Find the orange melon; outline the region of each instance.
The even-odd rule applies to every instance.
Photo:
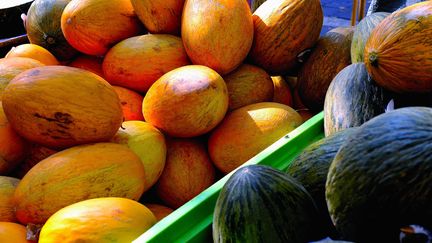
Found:
[[[284,104],[288,106],[293,107],[293,100],[290,87],[282,76],[272,76],[271,78],[273,82],[274,88],[273,98],[273,102]]]
[[[41,230],[39,239],[39,243],[78,242],[96,242],[100,243],[125,242],[131,242],[137,238],[156,223],[156,218],[148,208],[141,204],[130,199],[111,197],[91,199],[73,204],[61,209],[49,218]]]
[[[425,93],[432,92],[432,41],[428,41],[432,33],[432,1],[422,1],[394,12],[383,20],[374,28],[369,37],[364,50],[364,59],[368,72],[376,83],[384,88],[397,93]]]
[[[16,222],[17,220],[15,216],[15,212],[14,205],[12,199],[16,188],[20,180],[16,178],[4,176],[0,176],[0,222]]]
[[[167,143],[168,153],[165,168],[156,186],[156,191],[159,198],[167,205],[176,209],[197,195],[214,183],[215,177],[215,170],[209,156],[206,148],[203,142],[197,139],[190,139],[179,138],[177,139],[169,139]]]
[[[162,1],[158,0],[131,0],[132,4],[137,15],[146,28],[150,33],[171,34],[178,35],[180,32],[181,18],[184,4],[185,0],[166,0]]]
[[[11,57],[7,58],[1,58],[0,61],[0,101],[2,100],[3,92],[5,88],[13,78],[22,72],[29,69],[37,67],[41,67],[45,65],[44,64],[34,59],[22,57]]]
[[[243,106],[255,103],[267,101],[271,101],[273,94],[273,83],[271,79],[269,74],[264,70],[258,67],[248,64],[244,64],[237,69],[224,77],[225,83],[226,81],[229,97],[229,109],[232,110],[239,108]]]
[[[211,134],[208,143],[208,149],[212,160],[218,169],[226,174],[230,172],[236,168],[291,131],[302,124],[302,118],[297,112],[290,107],[282,104],[271,102],[263,102],[242,107],[229,113],[224,120]]]
[[[125,121],[115,136],[110,140],[113,142],[125,145],[137,154],[140,158],[145,170],[145,179],[146,183],[143,191],[147,191],[150,187],[154,185],[161,175],[165,165],[167,149],[164,135],[156,128],[147,122],[139,121]]]
[[[145,182],[145,174],[143,166],[138,156],[131,150],[125,146],[113,143],[97,143],[78,146],[61,151],[41,161],[32,168],[22,179],[15,191],[13,199],[16,207],[16,217],[22,223],[42,224],[54,213],[64,207],[82,200],[100,197],[123,197],[138,200],[143,193]]]
[[[106,78],[111,84],[129,88],[141,92],[147,91],[154,82],[164,74],[176,68],[183,66],[188,65],[189,61],[180,38],[172,35],[154,34],[156,35],[148,34],[129,38],[122,41],[109,50],[103,61],[103,71]]]
[[[29,243],[33,242],[31,241],[26,240],[27,233],[26,232],[26,227],[22,225],[16,223],[6,222],[0,222],[0,242],[15,243]]]
[[[102,69],[102,64],[103,58],[96,56],[85,55],[81,55],[79,56],[78,56],[68,64],[69,66],[83,69],[94,73],[100,76],[100,77],[104,77],[104,75]]]
[[[135,14],[130,0],[112,0],[108,1],[102,0],[88,0],[84,1],[78,0],[73,0],[68,3],[63,11],[61,18],[61,28],[64,35],[69,44],[76,49],[86,54],[93,55],[104,55],[111,46],[122,40],[132,36],[138,35],[142,30],[141,23]]]
[[[252,15],[247,1],[243,0],[216,0],[212,1],[204,0],[187,0],[185,4],[183,11],[182,19],[181,34],[184,44],[187,53],[193,63],[210,67],[222,75],[227,74],[237,68],[241,64],[248,54],[252,44],[253,38],[253,28]]]
[[[23,161],[26,156],[27,152],[27,148],[26,141],[17,134],[7,119],[2,107],[2,103],[0,100],[0,175],[6,175],[10,173],[14,169]]]
[[[28,151],[24,161],[21,162],[14,171],[12,175],[18,178],[22,178],[31,168],[44,159],[60,151],[52,149],[33,143],[31,143],[28,147]]]
[[[8,120],[18,134],[31,141],[52,148],[63,148],[85,143],[107,141],[116,133],[122,122],[122,112],[119,99],[113,88],[102,78],[88,71],[76,68],[64,66],[46,66],[25,71],[13,79],[6,88],[3,95],[3,107]]]
[[[265,69],[269,74],[274,75],[288,74],[294,70],[298,65],[297,56],[306,49],[313,47],[316,41],[318,40],[323,22],[323,15],[320,0],[268,0],[258,7],[253,14],[254,32],[254,41],[250,53],[251,60],[257,65]]]
[[[132,90],[125,88],[117,86],[112,86],[119,97],[123,113],[124,121],[135,120],[139,120],[143,121],[144,119],[142,112],[142,104],[144,97],[138,93]]]
[[[158,222],[159,221],[161,220],[173,212],[174,210],[166,206],[158,204],[146,203],[148,204],[144,204],[146,207],[150,209],[155,216]]]
[[[170,136],[179,137],[192,137],[201,135],[208,132],[218,125],[225,115],[228,108],[228,93],[226,85],[222,77],[216,72],[208,67],[197,65],[191,65],[175,69],[167,73],[154,83],[145,96],[143,103],[143,112],[145,120]]]
[[[37,60],[46,65],[58,65],[60,64],[56,57],[52,54],[46,49],[38,45],[32,44],[22,44],[12,48],[6,55],[6,58],[13,57],[24,57],[31,58]]]

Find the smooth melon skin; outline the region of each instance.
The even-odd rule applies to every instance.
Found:
[[[8,175],[17,167],[21,164],[26,157],[28,152],[28,143],[22,137],[17,134],[8,120],[2,107],[2,103],[0,100],[0,175]]]
[[[106,197],[86,200],[73,204],[61,209],[49,218],[42,228],[39,238],[39,243],[57,243],[61,242],[68,243],[76,242],[101,243],[116,243],[131,242],[137,238],[156,223],[156,219],[152,212],[145,206],[135,201],[126,198]]]
[[[31,243],[34,241],[30,241],[26,240],[26,227],[22,225],[16,223],[8,222],[0,222],[0,242],[15,243]]]
[[[263,102],[242,107],[229,113],[218,127],[212,132],[208,141],[208,148],[211,159],[219,170],[226,174],[238,167],[291,131],[302,124],[302,118],[297,112],[290,107],[285,105],[273,102]]]
[[[50,216],[60,209],[71,204],[87,199],[102,197],[123,197],[138,200],[144,192],[145,180],[145,172],[140,158],[130,149],[123,145],[111,143],[97,143],[78,146],[61,151],[41,161],[32,168],[22,179],[15,191],[13,199],[16,209],[16,215],[20,223],[43,224]]]
[[[424,1],[407,7],[392,13],[374,28],[366,44],[364,52],[364,61],[371,76],[380,86],[397,93],[405,93],[409,92],[422,93],[432,92],[432,51],[432,41],[428,41],[432,33],[432,1]]]
[[[177,68],[191,64],[189,60],[182,42],[181,38],[176,36],[165,34],[147,34],[124,39],[110,49],[104,58],[102,66],[103,71],[106,78],[111,84],[128,88],[140,92],[146,92],[156,80],[166,73]]]
[[[232,110],[248,105],[261,102],[271,101],[273,97],[274,91],[273,86],[273,82],[269,74],[264,70],[256,66],[251,65],[247,64],[244,64],[229,74],[223,77],[227,85],[229,97],[229,110]]]
[[[239,169],[231,176],[223,187],[216,202],[213,220],[213,242],[281,242],[302,243],[323,238],[320,230],[320,226],[317,221],[318,217],[318,213],[315,205],[311,197],[304,187],[289,175],[268,166],[258,165],[249,165]]]
[[[166,0],[162,1],[158,0],[130,0],[138,17],[150,33],[169,34],[177,35],[180,34],[181,18],[185,0]]]
[[[142,112],[142,104],[144,97],[140,94],[139,93],[129,89],[118,86],[112,86],[119,97],[122,108],[123,113],[124,121],[135,120],[144,121],[144,118]]]
[[[380,115],[360,126],[356,132],[350,136],[340,148],[330,167],[326,184],[326,200],[332,220],[343,239],[356,242],[399,242],[400,227],[412,224],[420,225],[428,229],[432,229],[432,207],[432,109],[424,107],[402,108]]]
[[[14,206],[12,199],[16,188],[20,180],[16,178],[5,176],[0,176],[0,222],[16,222],[17,220],[15,215]]]
[[[12,57],[25,57],[34,59],[39,61],[46,65],[58,65],[60,64],[58,60],[56,59],[54,55],[44,48],[38,45],[32,44],[23,44],[12,48],[6,55],[5,57],[7,58]]]
[[[1,102],[4,90],[11,80],[17,76],[17,75],[26,70],[33,68],[40,67],[44,66],[44,64],[36,60],[30,58],[20,57],[11,57],[7,58],[1,58],[0,61],[0,100]]]
[[[121,124],[123,117],[119,98],[110,84],[100,77],[88,71],[77,68],[62,66],[45,66],[24,71],[14,78],[6,88],[3,94],[3,106],[7,119],[18,134],[30,141],[52,148],[65,148],[80,144],[108,141],[117,131]]]
[[[182,16],[181,35],[186,52],[194,64],[207,66],[213,69],[221,75],[228,74],[239,66],[247,56],[252,45],[254,29],[251,10],[246,0],[216,0],[212,1],[204,0],[187,0],[185,3]]]
[[[229,98],[226,84],[222,77],[215,71],[205,66],[199,65],[190,65],[175,69],[167,73],[157,80],[149,89],[144,98],[142,108],[145,120],[156,127],[161,130],[166,134],[175,137],[194,137],[202,135],[214,129],[223,119],[228,109]]]
[[[61,18],[61,29],[65,37],[69,44],[81,52],[90,55],[104,55],[112,46],[120,41],[130,37],[138,35],[143,29],[139,20],[135,14],[130,0],[88,0],[84,1],[78,0],[71,0],[64,9]]]
[[[144,191],[146,191],[152,187],[158,180],[164,169],[166,161],[167,147],[165,137],[159,130],[147,122],[133,120],[135,121],[126,121],[122,123],[122,126],[117,133],[111,140],[111,142],[125,145],[137,154],[140,158],[145,170],[145,187]]]

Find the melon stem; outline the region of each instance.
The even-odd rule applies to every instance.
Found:
[[[374,51],[372,51],[369,56],[369,62],[372,66],[377,67],[378,65],[378,54]]]

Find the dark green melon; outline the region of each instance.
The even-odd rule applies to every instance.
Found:
[[[61,29],[61,16],[65,7],[71,0],[35,0],[28,9],[26,27],[27,33],[30,43],[40,45],[48,50],[59,60],[63,61],[71,59],[79,52],[69,45],[64,36]]]
[[[231,176],[222,189],[216,203],[213,221],[213,238],[214,242],[267,242],[275,243],[280,242],[302,243],[323,238],[317,231],[321,230],[317,222],[318,214],[317,209],[311,197],[304,187],[290,176],[280,171],[274,169],[268,166],[258,165],[251,165],[240,168]]]
[[[354,63],[363,62],[364,58],[364,49],[367,41],[373,29],[386,17],[391,14],[384,12],[376,12],[367,16],[359,22],[357,26],[355,27],[353,36],[351,44],[351,62]]]
[[[336,230],[329,215],[325,198],[325,186],[329,168],[339,148],[345,141],[358,128],[349,128],[344,130],[337,132],[310,145],[298,156],[291,163],[286,172],[304,186],[307,191],[309,192],[317,206],[327,235],[333,238],[337,236]]]
[[[388,96],[385,90],[379,86],[372,80],[367,71],[364,63],[355,63],[345,68],[335,77],[326,93],[324,108],[324,130],[326,136],[333,134],[334,132],[342,130],[346,128],[359,126],[374,117],[384,112],[389,100]]]
[[[334,159],[330,167],[326,185],[326,199],[331,217],[343,239],[359,242],[399,242],[399,235],[401,227],[413,224],[432,229],[432,109],[424,107],[411,107],[397,109],[375,117],[358,128],[341,147]]]
[[[317,111],[321,111],[323,107],[326,91],[334,77],[338,74],[338,72],[351,63],[350,54],[350,50],[353,33],[353,27],[340,27],[331,30],[319,39],[316,45],[313,49],[310,55],[299,71],[298,76],[297,88],[301,99],[308,108]]]

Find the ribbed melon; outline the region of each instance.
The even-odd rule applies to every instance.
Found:
[[[390,13],[382,12],[376,12],[367,16],[360,21],[355,27],[353,36],[351,44],[351,63],[364,62],[364,49],[367,41],[371,33],[376,26],[386,17],[390,15]]]
[[[306,49],[312,48],[319,37],[323,21],[323,14],[320,2],[319,0],[268,0],[258,7],[253,14],[254,31],[253,44],[249,55],[253,63],[258,66],[263,68],[271,75],[287,74],[298,66],[297,60],[297,56]]]
[[[324,222],[323,226],[327,235],[333,238],[337,236],[337,231],[331,220],[328,210],[325,197],[325,186],[329,168],[337,152],[342,144],[346,141],[349,136],[355,132],[357,128],[349,128],[322,139],[306,147],[291,163],[286,171],[286,172],[304,186],[306,190],[310,193],[316,204],[321,217],[316,219]]]
[[[426,1],[415,4],[397,11],[384,19],[372,32],[366,44],[364,55],[364,61],[369,72],[374,80],[381,86],[389,90],[399,93],[413,92],[422,93],[432,92],[432,51],[432,41],[428,41],[432,33],[432,1]]]
[[[59,60],[63,61],[71,59],[78,53],[66,40],[61,29],[61,17],[64,9],[71,0],[34,0],[27,13],[26,27],[27,33],[30,43],[42,46],[49,51]]]
[[[387,92],[375,83],[368,74],[364,63],[355,63],[343,69],[332,81],[326,95],[324,107],[324,127],[325,135],[328,136],[338,131],[351,127],[359,126],[376,116],[384,112],[389,100]]]
[[[432,182],[432,109],[424,107],[410,107],[408,108],[401,108],[378,116],[365,123],[354,132],[339,149],[330,167],[326,184],[326,200],[332,220],[343,239],[355,242],[398,242],[401,227],[413,224],[420,225],[428,229],[432,229],[432,192],[431,188]]]
[[[319,224],[317,224],[318,212],[312,198],[302,185],[290,176],[268,166],[256,165],[249,165],[239,169],[231,176],[223,187],[218,197],[215,208],[213,220],[213,238],[214,242],[283,242],[302,243],[320,239]]]

